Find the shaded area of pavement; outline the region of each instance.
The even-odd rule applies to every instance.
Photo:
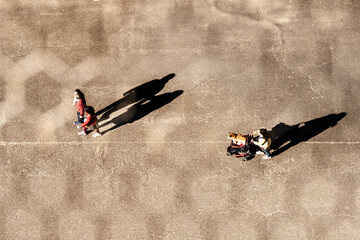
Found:
[[[103,128],[111,123],[115,125],[109,129],[102,132],[104,134],[117,128],[125,124],[132,123],[144,117],[150,113],[168,104],[183,93],[182,89],[174,92],[165,93],[147,98],[144,99],[129,108],[128,108],[126,112],[118,116],[113,118],[107,122],[98,126]]]
[[[292,147],[302,142],[308,141],[310,139],[321,133],[327,129],[336,126],[339,121],[346,116],[345,112],[337,114],[332,114],[312,120],[304,122],[289,126],[284,123],[280,123],[274,127],[268,132],[273,142],[270,149],[273,149],[272,155],[276,156],[282,153]]]
[[[128,105],[133,103],[144,99],[147,100],[151,99],[164,88],[165,84],[170,80],[176,76],[172,73],[160,79],[152,80],[125,92],[123,95],[125,97],[118,100],[106,107],[96,112],[96,116],[97,115],[103,114],[99,120],[100,123],[103,120],[108,119],[110,114]]]

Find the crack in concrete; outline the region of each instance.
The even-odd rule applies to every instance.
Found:
[[[307,74],[301,70],[301,67],[298,67],[299,72],[308,79],[310,88],[315,94],[316,95],[320,96],[318,97],[313,97],[316,99],[320,98],[324,98],[324,97],[320,92],[320,91],[315,89],[314,86],[311,75]]]
[[[307,221],[310,221],[312,219],[313,215],[327,215],[335,217],[348,217],[353,218],[357,221],[359,221],[358,216],[351,215],[341,214],[324,213],[319,212],[320,213],[311,213],[310,216]]]

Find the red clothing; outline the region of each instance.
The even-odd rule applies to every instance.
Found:
[[[235,145],[240,146],[241,147],[245,145],[245,143],[244,142],[235,140],[236,141],[233,141]]]
[[[80,114],[82,117],[84,114],[84,108],[85,106],[82,100],[83,99],[80,99],[75,102],[75,107],[76,109]]]
[[[97,124],[98,120],[96,116],[92,116],[89,114],[87,114],[86,119],[86,121],[80,126],[84,127],[88,126],[88,127],[94,124]]]

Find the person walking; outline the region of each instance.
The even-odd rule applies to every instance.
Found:
[[[271,157],[270,150],[271,142],[271,138],[270,138],[267,130],[265,129],[267,128],[260,128],[260,130],[258,130],[253,133],[254,137],[252,141],[252,143],[253,143],[259,147],[261,151],[256,152],[259,153],[263,153],[267,156],[262,157],[265,159],[270,159]]]
[[[83,131],[79,132],[78,131],[78,135],[87,135],[87,131],[90,127],[94,128],[94,129],[96,133],[92,135],[94,136],[92,137],[99,137],[103,135],[100,132],[98,125],[98,120],[93,107],[89,106],[88,106],[84,108],[86,115],[86,121],[77,127],[79,128],[83,128]]]
[[[77,121],[74,122],[75,125],[80,124],[84,122],[84,108],[86,107],[86,103],[84,94],[82,93],[80,89],[76,89],[74,92],[74,100],[73,104],[75,107],[77,111]]]

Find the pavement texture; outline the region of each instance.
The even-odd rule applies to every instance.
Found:
[[[310,0],[160,0],[156,1],[122,0],[77,1],[55,0],[0,0],[0,30],[0,239],[78,239],[94,240],[117,239],[257,239],[261,240],[304,239],[360,239],[360,233],[359,94],[360,86],[360,3],[355,0],[314,1]],[[265,160],[259,155],[247,162],[226,154],[228,132],[249,133],[261,127],[269,129],[274,140],[273,159]],[[101,137],[78,136],[75,124],[76,112],[72,104],[73,90],[79,87],[85,94],[87,103],[99,113]]]

